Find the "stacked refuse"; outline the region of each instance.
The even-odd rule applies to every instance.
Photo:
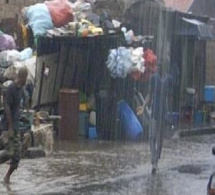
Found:
[[[107,67],[111,73],[111,76],[114,78],[124,78],[130,73],[136,71],[144,72],[144,65],[143,52],[143,48],[141,47],[134,49],[136,48],[128,47],[130,48],[122,47],[118,47],[120,48],[110,50],[110,51],[107,62]]]
[[[73,3],[68,0],[54,0],[50,1],[46,1],[43,3],[39,3],[23,8],[23,18],[25,22],[26,27],[31,28],[36,42],[38,36],[45,36],[43,35],[56,36],[70,35],[77,36],[90,36],[101,35],[107,32],[113,32],[114,26],[111,18],[105,11],[100,15],[93,13],[92,5],[94,4],[95,0],[78,0]]]
[[[3,86],[7,87],[15,78],[18,71],[20,67],[25,67],[27,68],[29,72],[29,76],[28,77],[27,82],[32,84],[34,83],[35,73],[36,62],[36,58],[37,57],[33,56],[33,52],[32,48],[26,48],[21,51],[17,50],[15,42],[12,36],[2,33],[0,36],[0,40],[2,35],[2,37],[5,37],[1,39],[5,41],[0,42],[0,82],[3,83]]]
[[[150,75],[156,72],[157,68],[156,64],[157,60],[157,57],[151,49],[146,49],[145,51],[143,47],[132,48],[134,47],[118,47],[120,48],[110,50],[108,58],[106,62],[107,67],[110,72],[112,78],[120,78],[124,79],[125,78],[129,75],[131,75],[134,80],[148,81],[150,77]]]

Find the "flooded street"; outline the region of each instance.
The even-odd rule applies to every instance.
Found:
[[[0,166],[0,173],[1,177],[0,190],[0,195],[77,195],[82,194],[91,195],[106,195],[110,194],[119,195],[144,195],[192,195],[190,194],[201,195],[206,194],[206,190],[209,177],[215,166],[215,157],[212,156],[211,149],[215,136],[210,136],[179,139],[171,139],[165,140],[163,153],[159,165],[159,170],[156,176],[151,176],[151,171],[149,147],[148,143],[111,142],[97,141],[85,141],[73,144],[60,142],[55,144],[55,152],[51,157],[36,159],[23,159],[20,164],[19,168],[12,177],[10,186],[5,186],[2,181],[7,168],[6,164]]]

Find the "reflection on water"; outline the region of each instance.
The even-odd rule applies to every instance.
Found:
[[[162,181],[163,178],[158,174],[157,175],[149,177],[147,181],[147,195],[161,195],[166,194],[168,193],[164,191]]]
[[[191,195],[194,191],[196,195],[205,194],[208,178],[213,169],[213,158],[211,154],[212,138],[206,139],[200,143],[199,141],[191,142],[191,140],[166,140],[164,144],[164,149],[161,160],[159,163],[159,170],[157,175],[152,176],[151,171],[149,147],[147,143],[112,142],[94,141],[90,142],[82,141],[76,143],[60,142],[56,142],[53,156],[45,158],[35,159],[23,159],[20,164],[19,168],[12,177],[12,182],[10,186],[4,186],[1,182],[0,187],[0,195],[12,194],[17,195],[60,195],[69,194],[104,195],[109,194],[124,195],[128,194],[143,195]],[[176,168],[187,164],[195,164],[199,166],[205,166],[199,174],[180,173]],[[0,175],[3,176],[7,168],[6,164],[0,166]],[[183,189],[181,186],[185,186]]]

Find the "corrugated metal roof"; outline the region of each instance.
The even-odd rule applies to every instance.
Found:
[[[178,29],[176,34],[184,36],[187,36],[196,37],[201,40],[209,40],[214,39],[213,29],[212,26],[205,23],[201,21],[195,19],[191,19],[185,18],[183,16],[182,21],[182,27],[181,27]]]
[[[178,11],[184,12],[188,12],[189,8],[190,8],[194,1],[195,0],[164,0],[166,7],[168,7]]]

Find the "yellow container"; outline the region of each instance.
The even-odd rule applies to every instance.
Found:
[[[88,108],[87,103],[82,103],[80,104],[79,105],[79,110],[82,111],[87,111]]]

